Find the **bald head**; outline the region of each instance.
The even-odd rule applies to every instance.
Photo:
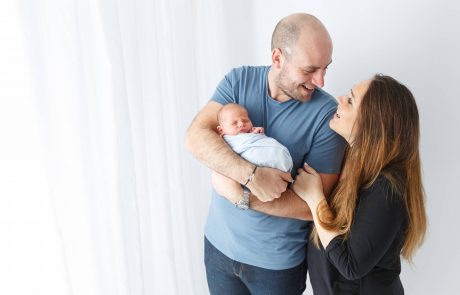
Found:
[[[332,42],[329,33],[319,19],[312,15],[304,13],[296,13],[285,17],[281,20],[277,24],[272,35],[271,50],[278,48],[285,49],[289,55],[290,54],[290,50],[300,38],[318,42],[324,42],[332,44]]]
[[[272,64],[269,72],[268,81],[270,94],[274,99],[281,102],[291,99],[295,99],[301,102],[305,102],[311,99],[316,88],[322,88],[324,85],[324,78],[327,69],[332,60],[332,56],[333,48],[330,36],[323,24],[315,17],[311,15],[303,13],[298,13],[287,16],[280,21],[275,28],[272,38],[272,45],[271,58]]]

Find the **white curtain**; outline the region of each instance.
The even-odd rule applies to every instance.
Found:
[[[185,131],[195,114],[206,102],[217,83],[228,68],[222,3],[210,0],[55,0],[21,0],[17,6],[8,5],[8,10],[17,15],[19,31],[25,37],[16,43],[24,53],[22,69],[24,86],[30,82],[30,93],[23,94],[28,108],[26,132],[35,134],[23,150],[14,141],[10,152],[22,154],[26,149],[37,163],[21,162],[25,169],[32,167],[34,173],[23,174],[22,184],[30,189],[22,189],[15,205],[1,201],[17,213],[15,218],[24,224],[21,207],[34,200],[34,204],[46,204],[34,208],[33,222],[43,222],[44,228],[25,226],[24,250],[35,248],[28,260],[19,260],[19,268],[32,267],[33,271],[22,273],[22,279],[15,278],[19,273],[4,272],[10,283],[0,287],[1,294],[51,294],[70,295],[207,294],[202,251],[204,222],[209,202],[208,171],[190,157],[182,145]],[[16,253],[11,245],[13,258],[6,262],[16,263],[23,253]],[[37,284],[27,284],[27,276],[34,276]],[[13,190],[10,185],[0,192],[3,196]],[[11,229],[12,219],[7,219],[4,227]],[[14,239],[16,231],[10,230],[8,238]],[[19,105],[16,111],[25,112]]]

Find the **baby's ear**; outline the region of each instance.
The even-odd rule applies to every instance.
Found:
[[[223,132],[223,131],[222,127],[219,125],[218,124],[217,129],[218,132],[221,136]]]

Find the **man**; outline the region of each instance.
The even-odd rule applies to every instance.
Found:
[[[270,67],[243,67],[234,69],[223,78],[210,101],[197,115],[186,134],[186,145],[195,157],[214,171],[244,186],[245,191],[238,185],[240,196],[236,206],[214,191],[205,232],[205,260],[208,283],[211,294],[302,294],[305,288],[306,274],[305,247],[308,239],[309,229],[307,220],[311,220],[311,213],[305,203],[286,186],[293,179],[290,173],[267,167],[258,167],[235,154],[217,133],[217,114],[223,104],[236,103],[243,105],[248,111],[254,125],[264,127],[267,136],[273,137],[288,148],[294,163],[293,175],[306,161],[320,173],[325,194],[329,194],[338,178],[345,142],[329,128],[328,124],[336,109],[336,102],[330,95],[323,91],[324,77],[332,55],[332,41],[323,24],[314,16],[306,14],[293,14],[284,18],[277,24],[272,37],[272,63]],[[248,205],[249,189],[252,195]],[[249,206],[250,210],[242,210]]]

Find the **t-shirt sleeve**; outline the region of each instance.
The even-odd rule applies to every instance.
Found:
[[[344,152],[346,144],[346,141],[329,127],[329,121],[335,112],[335,108],[332,108],[323,119],[316,133],[309,153],[305,156],[304,161],[314,168],[318,173],[335,174],[340,172]]]
[[[375,182],[373,186],[360,194],[360,200],[356,210],[355,218],[351,228],[350,236],[345,240],[340,236],[333,239],[325,249],[328,259],[343,276],[347,279],[352,280],[361,278],[371,271],[383,257],[394,242],[403,225],[405,218],[404,203],[401,196],[392,193],[387,180],[382,177]]]
[[[236,77],[235,72],[235,68],[225,75],[225,76],[220,82],[216,88],[212,96],[211,95],[211,100],[219,103],[223,105],[230,103],[237,103],[238,99],[237,94],[234,89],[235,89]]]

